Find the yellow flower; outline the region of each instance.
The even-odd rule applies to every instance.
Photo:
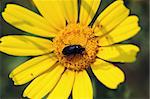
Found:
[[[116,89],[119,84],[123,82],[125,78],[123,72],[116,66],[108,62],[119,62],[126,63],[135,61],[137,52],[139,52],[139,48],[137,46],[130,44],[114,44],[128,39],[132,37],[137,34],[140,29],[138,25],[138,17],[134,15],[129,16],[129,9],[124,6],[124,2],[122,0],[118,0],[113,3],[104,10],[98,17],[95,22],[92,26],[89,25],[93,18],[97,10],[101,0],[81,0],[80,11],[78,11],[78,0],[32,0],[35,4],[42,16],[39,15],[25,8],[18,5],[12,4],[8,4],[5,10],[2,14],[5,21],[17,28],[26,32],[34,34],[40,37],[21,35],[17,35],[5,36],[0,39],[0,51],[11,55],[20,56],[33,56],[33,58],[26,62],[22,64],[11,72],[10,77],[14,82],[15,85],[20,85],[24,84],[33,80],[29,86],[25,90],[23,94],[24,97],[39,99],[49,94],[47,98],[54,99],[65,99],[69,97],[72,90],[73,99],[93,99],[93,94],[91,81],[86,71],[90,66],[97,79],[107,87],[111,89]]]

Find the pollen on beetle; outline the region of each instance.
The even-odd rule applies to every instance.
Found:
[[[85,69],[89,67],[91,63],[93,63],[95,61],[97,50],[98,52],[98,41],[96,36],[95,38],[92,28],[85,26],[83,26],[79,24],[69,24],[64,30],[60,31],[60,32],[57,37],[53,39],[54,51],[60,63],[67,68],[73,70],[77,70],[77,71]],[[85,48],[85,51],[81,54],[76,54],[68,56],[65,56],[62,52],[65,47],[70,45],[80,45]]]

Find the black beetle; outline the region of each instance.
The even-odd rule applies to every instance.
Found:
[[[83,52],[84,50],[85,52],[85,48],[84,48],[80,45],[68,45],[70,46],[66,46],[63,50],[62,53],[67,56],[78,54],[82,54]]]

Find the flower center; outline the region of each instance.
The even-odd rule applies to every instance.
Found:
[[[64,30],[60,31],[59,35],[55,38],[53,40],[54,49],[54,53],[55,53],[60,63],[67,68],[73,70],[77,70],[77,71],[85,69],[89,67],[91,63],[93,63],[95,61],[97,50],[98,52],[98,42],[97,37],[94,36],[92,28],[85,26],[83,26],[79,24],[69,24]]]

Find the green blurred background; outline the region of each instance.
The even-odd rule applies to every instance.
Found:
[[[137,45],[141,48],[141,52],[139,53],[137,57],[137,61],[135,63],[127,64],[121,64],[117,63],[118,66],[124,71],[126,75],[126,79],[125,83],[121,84],[118,89],[114,90],[111,90],[103,86],[95,77],[91,72],[89,69],[90,76],[92,80],[94,89],[94,99],[149,99],[149,22],[149,1],[147,0],[125,0],[125,3],[128,8],[131,9],[131,14],[136,14],[140,19],[140,23],[141,29],[140,33],[133,38],[128,40],[122,43],[132,43]],[[11,71],[20,64],[24,62],[30,58],[31,57],[20,57],[10,56],[3,53],[0,53],[1,58],[0,61],[0,94],[2,99],[19,99],[23,98],[22,95],[23,91],[28,84],[26,84],[22,86],[15,86],[12,81],[8,76]],[[13,3],[18,4],[27,8],[37,13],[39,13],[36,8],[31,1],[32,0],[0,0],[0,12],[2,12],[7,4],[9,3]],[[0,35],[3,36],[13,34],[26,34],[25,32],[18,30],[12,26],[8,24],[0,17],[0,24],[1,22],[0,31]],[[102,0],[101,6],[99,12],[100,13],[104,8],[110,4],[114,0]]]

